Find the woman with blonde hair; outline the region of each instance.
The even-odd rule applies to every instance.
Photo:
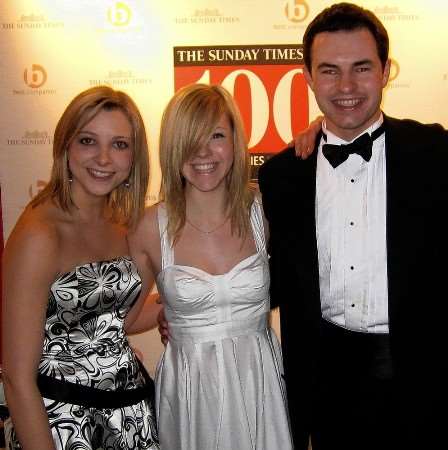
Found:
[[[268,324],[269,304],[269,272],[266,248],[266,232],[260,198],[250,184],[250,164],[241,118],[230,94],[223,87],[198,84],[185,87],[176,93],[169,103],[163,115],[160,137],[160,158],[162,174],[162,202],[148,209],[130,238],[130,249],[143,280],[143,297],[155,278],[163,300],[170,331],[170,340],[159,364],[156,379],[156,404],[162,449],[190,450],[207,449],[277,449],[287,450],[292,448],[282,373],[282,364],[278,341]]]
[[[125,333],[138,314],[144,299],[138,300],[141,283],[136,267],[129,255],[126,236],[128,228],[137,222],[143,211],[148,179],[148,153],[144,124],[136,106],[127,94],[103,86],[86,90],[74,98],[65,110],[56,127],[53,148],[54,162],[50,181],[24,211],[9,238],[4,252],[3,305],[3,374],[5,390],[14,430],[9,427],[7,448],[40,449],[158,449],[153,403],[152,382],[129,345]]]

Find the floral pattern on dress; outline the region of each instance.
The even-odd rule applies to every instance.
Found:
[[[145,382],[135,355],[129,344],[124,331],[124,319],[140,294],[141,282],[134,263],[126,256],[109,261],[95,262],[81,265],[57,278],[50,288],[42,356],[39,366],[39,373],[59,379],[100,389],[124,391],[142,386]],[[57,450],[78,450],[159,449],[153,405],[144,400],[134,405],[114,409],[89,408],[43,398]],[[8,449],[21,449],[11,426],[8,432]]]

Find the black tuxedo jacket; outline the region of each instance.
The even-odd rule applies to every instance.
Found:
[[[439,405],[446,406],[442,401],[448,381],[445,370],[448,290],[448,228],[445,211],[448,207],[448,132],[438,125],[425,125],[409,120],[399,120],[385,117],[386,134],[387,244],[388,274],[389,322],[392,359],[399,386],[402,391],[403,407],[412,433],[416,433],[416,439],[428,434],[435,436],[432,428],[441,416],[433,410]],[[296,159],[293,149],[287,149],[268,160],[259,170],[259,181],[265,212],[270,228],[271,303],[280,306],[282,343],[289,407],[296,449],[306,449],[310,427],[310,406],[313,399],[313,386],[315,379],[321,316],[315,214],[316,178],[316,151],[306,160]]]

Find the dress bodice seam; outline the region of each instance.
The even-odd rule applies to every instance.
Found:
[[[248,261],[257,257],[263,256],[263,252],[256,252],[244,258],[237,263],[228,271],[222,274],[212,274],[200,268],[193,266],[178,264],[174,264],[167,266],[158,273],[156,277],[158,280],[168,269],[184,269],[184,271],[188,273],[190,271],[195,272],[199,272],[203,274],[212,279],[217,278],[221,278],[229,276],[243,265],[244,262]]]

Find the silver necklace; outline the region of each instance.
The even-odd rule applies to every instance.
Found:
[[[208,235],[213,233],[219,229],[228,221],[228,217],[220,224],[216,227],[211,230],[207,231],[200,228],[195,225],[186,217],[186,222],[198,231],[204,234]]]

